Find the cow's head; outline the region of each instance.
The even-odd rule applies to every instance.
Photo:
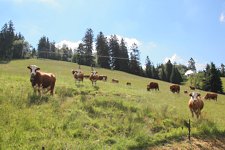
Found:
[[[99,73],[96,71],[91,71],[91,73],[94,77],[95,76]]]
[[[30,69],[31,78],[30,79],[31,83],[34,79],[35,74],[36,76],[36,71],[41,69],[37,66],[35,65],[30,65],[26,68]]]
[[[191,99],[195,101],[196,100],[198,100],[198,97],[202,96],[200,94],[200,93],[193,92],[188,95],[192,98]]]

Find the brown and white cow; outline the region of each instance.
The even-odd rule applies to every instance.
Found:
[[[197,118],[201,115],[201,110],[202,110],[204,106],[204,102],[202,101],[199,93],[193,92],[188,95],[191,97],[188,104],[190,110],[193,118],[194,117],[194,113],[195,114]]]
[[[176,93],[174,92],[179,93],[180,91],[180,86],[175,84],[170,86],[170,90],[172,93]]]
[[[127,82],[126,85],[131,86],[131,82]]]
[[[209,100],[207,99],[212,99],[217,101],[217,94],[215,93],[207,93],[204,98],[204,99]]]
[[[150,82],[147,86],[147,91],[152,90],[150,89],[159,90],[159,86],[158,83],[154,82]]]
[[[98,80],[105,81],[107,81],[107,76],[105,75],[99,75]]]
[[[99,76],[97,71],[91,71],[91,73],[89,79],[91,80],[92,84],[92,85],[96,85],[97,79],[98,81]]]
[[[117,79],[112,79],[112,83],[119,83],[119,80]]]
[[[75,81],[76,82],[80,83],[81,80],[83,82],[84,75],[81,70],[72,70],[72,73],[74,77]]]
[[[53,95],[54,88],[56,80],[56,78],[54,74],[53,73],[49,73],[41,72],[39,67],[35,65],[30,65],[26,67],[29,69],[30,69],[30,81],[32,85],[32,86],[34,89],[35,92],[37,88],[38,89],[38,93],[41,94],[41,89],[43,90],[47,89],[46,94],[49,90],[50,92],[50,94]]]

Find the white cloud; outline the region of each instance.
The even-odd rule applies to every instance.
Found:
[[[184,64],[185,62],[181,57],[176,54],[174,54],[170,57],[166,57],[164,60],[164,63],[167,63],[169,59],[171,62],[171,63]]]
[[[63,40],[55,44],[57,48],[62,48],[62,47],[64,44],[68,46],[68,48],[71,48],[73,50],[77,48],[82,41],[78,41],[74,42],[66,40]]]
[[[221,13],[219,19],[220,22],[223,23],[225,22],[225,17],[224,13]]]
[[[132,48],[131,47],[134,43],[137,44],[138,47],[143,44],[138,40],[134,38],[130,38],[121,36],[120,35],[116,35],[119,41],[120,42],[122,38],[123,38],[125,42],[128,49]],[[109,36],[105,36],[109,39],[111,37]]]

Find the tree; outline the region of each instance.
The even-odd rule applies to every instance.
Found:
[[[85,35],[83,39],[83,43],[84,51],[85,52],[84,55],[85,61],[85,65],[91,66],[92,64],[93,66],[94,60],[94,59],[92,55],[93,47],[93,39],[94,35],[93,34],[93,30],[90,28],[88,28]]]
[[[155,65],[152,65],[152,78],[157,79],[159,79],[159,73],[158,69],[153,66]]]
[[[162,81],[166,81],[167,79],[165,71],[165,67],[162,63],[161,65],[160,78]]]
[[[189,62],[188,60],[188,69],[196,72],[195,62],[193,58],[190,58]]]
[[[120,57],[120,49],[117,36],[115,35],[111,35],[110,40],[109,38],[109,43],[111,58],[111,67],[116,70],[120,70],[120,63],[118,58]]]
[[[170,82],[170,77],[172,72],[173,66],[170,60],[168,60],[168,61],[165,65],[166,81],[169,82]]]
[[[44,37],[41,37],[39,41],[37,51],[38,49],[38,57],[43,58],[47,58],[49,50],[48,47],[49,47],[47,42],[48,40],[46,36],[42,36]]]
[[[83,43],[80,43],[78,47],[75,51],[75,53],[73,57],[73,62],[75,62],[81,65],[85,65],[85,59],[84,52],[85,54],[84,47]]]
[[[118,66],[120,66],[120,70],[123,71],[128,72],[129,70],[129,59],[128,52],[124,39],[122,38],[119,46],[120,50],[119,53],[120,51],[120,56],[121,58],[119,60],[120,65]]]
[[[223,64],[221,64],[221,72],[220,70],[221,74],[220,72],[221,76],[221,77],[225,77],[225,65]]]
[[[152,64],[149,58],[149,56],[146,57],[145,65],[145,69],[146,75],[148,78],[152,78]]]
[[[131,47],[131,51],[130,56],[131,60],[130,61],[130,72],[137,75],[141,75],[142,74],[140,61],[140,56],[137,44],[135,42]]]
[[[223,93],[222,80],[221,82],[220,76],[218,68],[217,70],[214,63],[211,63],[210,70],[210,80],[211,90],[209,91]]]
[[[109,70],[110,66],[110,61],[109,48],[108,44],[107,39],[101,31],[97,36],[96,43],[97,59],[97,64],[102,67],[104,68],[108,68]]]
[[[170,82],[176,84],[180,84],[183,80],[180,73],[179,72],[175,65],[173,65],[171,74],[170,78]]]

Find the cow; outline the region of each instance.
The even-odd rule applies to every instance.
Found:
[[[194,113],[198,119],[201,114],[201,110],[202,110],[204,106],[204,102],[202,101],[200,96],[201,96],[199,93],[193,92],[188,95],[191,97],[188,104],[190,110],[192,115],[192,117],[194,117]]]
[[[175,84],[170,86],[170,91],[174,93],[176,92],[177,93],[181,92],[180,91],[180,86]]]
[[[99,75],[98,80],[107,81],[107,76],[103,75]]]
[[[147,86],[147,91],[150,91],[152,89],[159,90],[159,87],[158,83],[154,82],[150,82]]]
[[[195,90],[195,87],[193,86],[189,86],[191,90]]]
[[[119,80],[117,79],[112,79],[112,83],[119,83]]]
[[[39,90],[43,89],[41,90],[47,89],[46,94],[49,90],[50,92],[50,94],[53,95],[56,79],[55,75],[53,73],[49,73],[41,72],[39,67],[35,65],[30,65],[26,67],[30,70],[30,81],[34,90],[35,93],[37,88],[38,90],[39,96],[41,93],[41,91]]]
[[[131,82],[127,82],[126,85],[131,86]]]
[[[91,75],[83,75],[84,78],[88,79],[90,76]]]
[[[189,92],[186,90],[185,89],[184,94],[187,94]]]
[[[78,70],[72,70],[72,73],[74,77],[75,81],[76,82],[80,83],[81,80],[83,82],[84,75],[80,69]]]
[[[98,81],[99,76],[97,71],[91,71],[91,73],[89,77],[90,81],[91,79],[92,85],[96,85],[97,79]]]
[[[209,100],[207,99],[212,99],[217,101],[217,94],[215,93],[207,93],[204,98],[204,99]]]

